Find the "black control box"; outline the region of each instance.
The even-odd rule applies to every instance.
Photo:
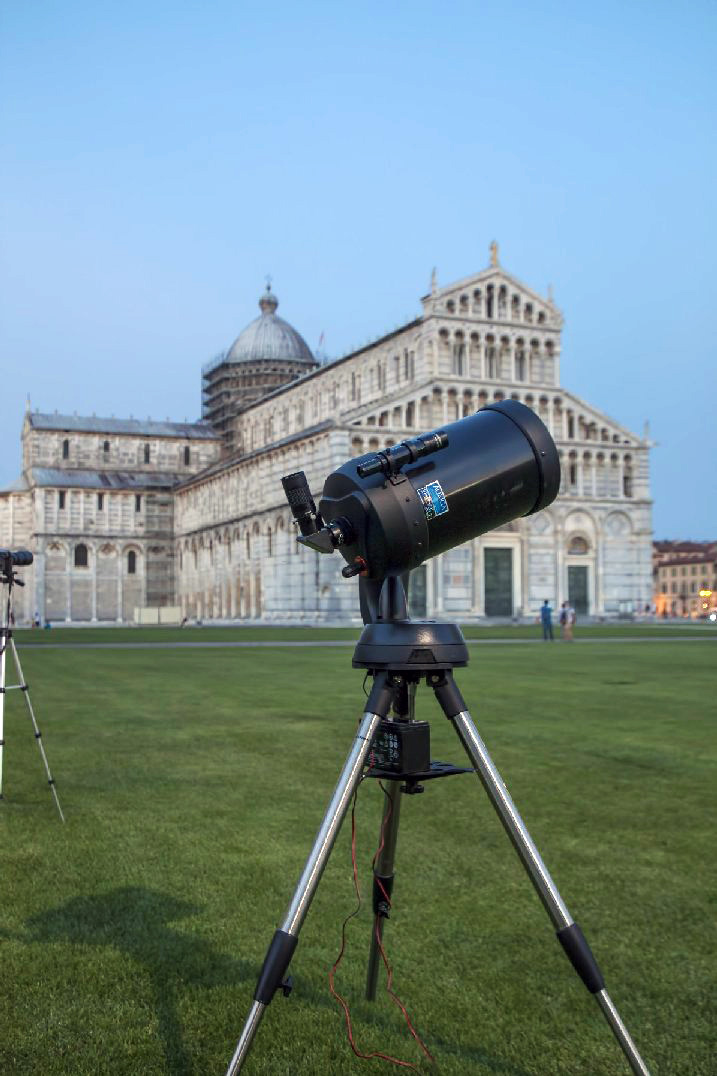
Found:
[[[369,764],[373,770],[402,774],[420,773],[430,770],[430,727],[427,721],[394,721],[384,720],[380,724],[374,738],[369,758]]]

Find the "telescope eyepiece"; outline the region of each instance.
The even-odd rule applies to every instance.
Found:
[[[302,535],[306,537],[316,534],[319,528],[318,515],[315,503],[312,497],[305,473],[301,471],[282,477],[282,485],[293,516]]]

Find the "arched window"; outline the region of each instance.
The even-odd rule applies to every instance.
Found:
[[[515,379],[523,382],[526,378],[526,360],[524,342],[521,338],[516,341],[515,356]]]
[[[135,551],[129,551],[127,557],[127,570],[128,574],[136,574],[136,569],[137,559]]]
[[[510,377],[510,343],[509,338],[504,336],[500,340],[500,344],[498,366],[498,376],[503,377]]]
[[[485,376],[489,378],[496,378],[496,349],[493,335],[488,335],[486,338],[486,371]]]
[[[150,460],[150,445],[145,442],[143,451],[144,455],[144,462],[149,464]]]
[[[191,457],[190,454],[190,447],[185,445],[184,450],[184,464],[189,466]]]
[[[103,443],[103,452],[105,456],[108,456],[110,451],[110,442],[106,440]]]
[[[568,548],[568,553],[572,555],[586,555],[589,551],[588,543],[585,538],[577,536],[571,539]]]
[[[69,440],[64,438],[62,445],[62,459],[69,459]]]
[[[75,546],[74,551],[74,567],[88,567],[88,553],[87,546],[80,543]]]
[[[486,318],[493,319],[494,290],[494,285],[488,284],[486,290]]]

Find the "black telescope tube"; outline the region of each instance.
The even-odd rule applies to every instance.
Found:
[[[552,503],[559,490],[561,476],[559,459],[553,439],[541,419],[528,407],[512,400],[507,400],[488,405],[484,410],[498,411],[512,420],[529,442],[535,455],[540,491],[539,497],[530,514],[538,511]]]
[[[27,566],[33,563],[33,554],[27,550],[20,550],[12,551],[8,549],[0,549],[0,561],[9,561],[12,565],[19,566]]]
[[[429,444],[441,441],[440,449],[404,464],[398,474],[373,473],[375,454],[350,460],[327,478],[318,510],[324,520],[347,519],[355,539],[340,546],[340,553],[350,565],[361,563],[361,574],[375,580],[414,569],[427,560],[518,518],[543,509],[555,499],[560,485],[560,465],[557,449],[545,425],[531,409],[516,400],[503,400],[415,440]],[[393,448],[382,453],[388,461]]]
[[[406,468],[405,473],[423,504],[428,530],[427,559],[447,551],[482,534],[535,511],[553,499],[559,485],[559,463],[552,439],[540,420],[530,409],[516,401],[502,401],[445,427],[449,442],[447,448],[426,460],[425,464]],[[544,432],[543,437],[533,423],[533,418]]]

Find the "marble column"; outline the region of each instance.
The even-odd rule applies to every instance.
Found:
[[[88,547],[88,553],[91,557],[91,618],[92,622],[97,622],[97,559],[98,551],[94,544]]]
[[[117,622],[121,622],[123,618],[122,587],[123,577],[123,556],[120,544],[118,551],[117,564],[117,617],[116,615]]]

